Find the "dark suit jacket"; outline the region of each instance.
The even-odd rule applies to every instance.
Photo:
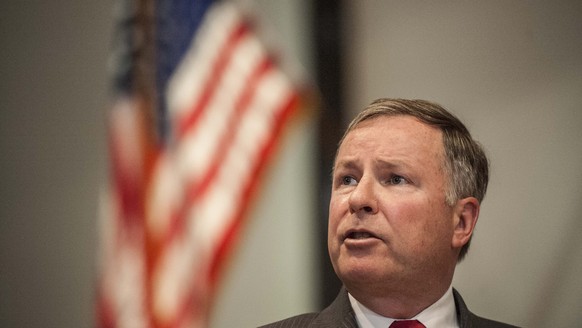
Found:
[[[293,317],[264,326],[261,328],[292,328],[317,327],[322,328],[326,327],[333,328],[359,328],[345,288],[342,288],[339,294],[332,304],[322,311],[318,313],[314,313],[304,314]],[[453,289],[458,321],[461,328],[508,328],[513,326],[479,317],[469,311],[462,298],[458,292]]]

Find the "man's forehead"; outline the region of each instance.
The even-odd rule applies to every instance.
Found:
[[[408,157],[415,157],[422,154],[427,154],[431,156],[438,156],[443,154],[442,132],[437,128],[422,122],[411,116],[401,115],[395,116],[381,115],[361,122],[355,126],[347,134],[339,147],[335,164],[347,165],[360,155],[372,152],[378,156],[378,161],[382,161],[391,166],[400,165],[407,161],[398,161]]]

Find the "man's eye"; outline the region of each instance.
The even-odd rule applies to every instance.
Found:
[[[407,184],[408,182],[404,177],[397,175],[395,175],[391,177],[389,181],[390,184],[395,185]]]
[[[350,176],[345,176],[343,177],[342,178],[342,184],[345,185],[355,185],[356,183],[356,179]]]

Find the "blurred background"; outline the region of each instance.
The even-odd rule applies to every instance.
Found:
[[[375,98],[384,97],[419,98],[436,101],[458,115],[487,150],[493,166],[490,184],[469,255],[457,268],[454,284],[474,313],[525,327],[575,327],[582,318],[578,307],[582,298],[582,219],[582,72],[582,3],[578,1],[485,1],[481,2],[253,0],[249,2],[280,53],[298,63],[321,94],[321,104],[289,128],[269,171],[242,237],[223,278],[213,312],[212,327],[252,327],[303,312],[321,310],[336,286],[325,270],[327,263],[324,234],[326,205],[325,148],[352,116]],[[111,103],[108,63],[113,31],[112,1],[71,1],[7,0],[0,3],[0,308],[0,327],[93,327],[98,236],[97,225],[98,195],[107,175],[107,158],[105,114]]]

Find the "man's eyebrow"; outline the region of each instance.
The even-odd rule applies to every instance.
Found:
[[[392,160],[378,159],[375,161],[379,166],[392,169],[395,168],[397,168],[408,167],[407,163],[403,161],[399,160]]]
[[[330,177],[331,175],[332,179],[334,177],[336,172],[338,168],[345,169],[353,169],[357,168],[357,166],[355,160],[350,159],[346,160],[347,159],[343,159],[341,160],[337,160],[332,168]]]
[[[342,160],[338,160],[335,165],[335,167],[350,168],[355,168],[357,167],[356,160],[350,159],[344,159]]]

